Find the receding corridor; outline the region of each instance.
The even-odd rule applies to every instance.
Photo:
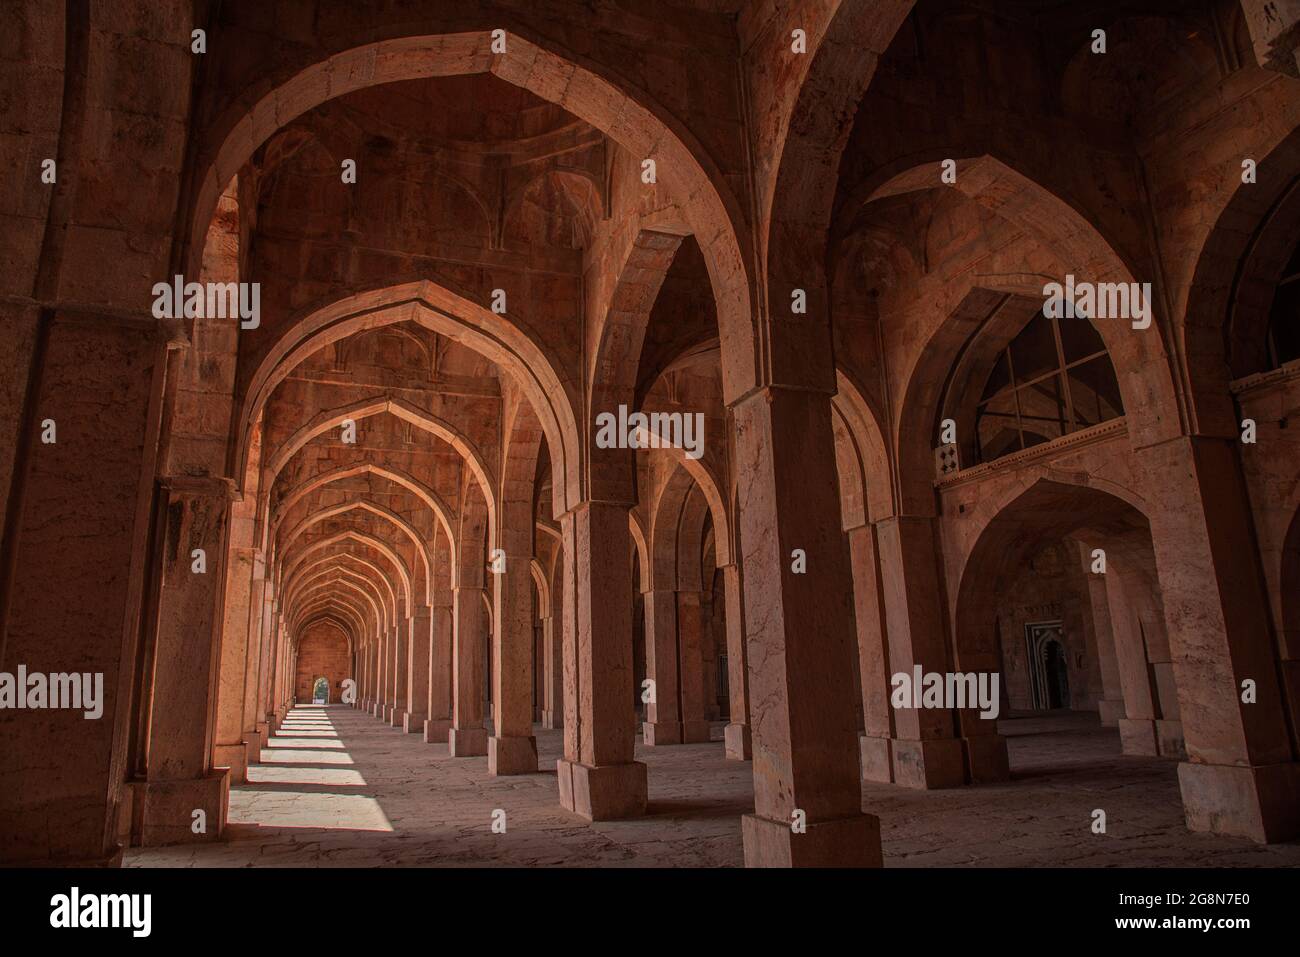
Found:
[[[445,745],[431,745],[345,706],[299,706],[291,712],[243,786],[232,788],[229,843],[131,850],[126,866],[532,866],[739,866],[743,861],[739,816],[753,809],[749,764],[725,760],[722,741],[666,748],[638,747],[636,757],[649,765],[650,803],[645,818],[589,823],[561,809],[556,799],[555,759],[562,754],[561,732],[535,728],[542,771],[533,775],[489,777],[484,759],[451,759]],[[1300,866],[1300,844],[1266,846],[1186,831],[1178,817],[1176,763],[1122,756],[1115,731],[1099,727],[1093,715],[1064,715],[1003,720],[1000,729],[1008,739],[1014,779],[1005,785],[924,792],[865,783],[863,804],[880,814],[886,866],[1037,866],[1071,864],[1090,866]],[[1091,809],[1107,809],[1108,835],[1091,834]],[[506,812],[506,833],[492,833],[492,813],[499,808]]]

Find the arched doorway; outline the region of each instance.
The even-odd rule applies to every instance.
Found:
[[[312,704],[329,704],[329,680],[323,676],[320,676],[315,679],[312,692]]]
[[[1066,709],[1070,708],[1069,671],[1068,658],[1064,642],[1063,621],[1033,623],[1026,625],[1027,656],[1032,702],[1035,710],[1047,710]]]

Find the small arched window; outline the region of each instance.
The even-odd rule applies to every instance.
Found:
[[[1269,317],[1268,344],[1269,368],[1276,368],[1300,358],[1300,244],[1298,244],[1276,289]]]
[[[980,459],[985,462],[1124,415],[1116,374],[1098,332],[1087,318],[1050,319],[1040,311],[998,356],[977,406],[976,421]]]

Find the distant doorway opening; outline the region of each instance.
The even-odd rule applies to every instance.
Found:
[[[1047,710],[1066,709],[1070,707],[1068,664],[1064,643],[1063,625],[1061,621],[1029,623],[1025,627],[1032,703],[1035,710]]]
[[[315,679],[313,686],[313,704],[328,704],[329,700],[329,682],[325,677],[321,676]]]

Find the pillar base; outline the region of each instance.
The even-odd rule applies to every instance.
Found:
[[[1010,780],[1009,760],[1006,740],[1002,735],[994,733],[962,738],[969,782],[973,784],[1000,782]]]
[[[1121,738],[1122,753],[1126,755],[1147,756],[1157,756],[1159,752],[1155,726],[1153,719],[1130,719],[1126,718],[1117,720]]]
[[[883,866],[878,817],[865,814],[825,821],[807,823],[804,833],[793,832],[790,822],[775,821],[752,814],[742,816],[743,847],[746,867],[840,867],[878,868]]]
[[[638,762],[594,767],[561,759],[557,761],[560,802],[563,807],[592,821],[634,817],[644,814],[647,802],[648,784],[646,764]]]
[[[1186,759],[1186,751],[1182,725],[1181,721],[1158,720],[1154,721],[1158,753],[1162,756],[1179,759]]]
[[[261,763],[261,750],[266,745],[265,740],[256,732],[247,732],[244,744],[246,752],[246,766],[250,767],[253,765]]]
[[[402,714],[402,728],[405,733],[422,733],[426,722],[426,716],[422,713],[413,713],[408,711]]]
[[[1102,727],[1118,727],[1118,721],[1125,716],[1124,704],[1122,700],[1101,699],[1098,703],[1098,711]]]
[[[488,740],[488,770],[490,775],[497,776],[538,773],[538,762],[535,737],[493,737]]]
[[[450,731],[448,740],[449,752],[452,757],[473,757],[487,755],[488,734],[486,728],[478,728],[458,729],[453,727]]]
[[[680,722],[664,721],[660,722],[643,722],[643,741],[646,746],[662,746],[675,745],[683,743],[683,728]]]
[[[543,710],[541,718],[541,724],[544,729],[551,730],[563,729],[563,719],[562,712]]]
[[[216,769],[224,768],[229,770],[229,779],[232,784],[242,784],[247,783],[247,750],[245,744],[241,743],[232,745],[214,745],[213,752],[213,764]]]
[[[383,706],[377,702],[372,705],[370,711],[373,717],[380,717]]]
[[[136,846],[160,846],[184,843],[219,841],[225,828],[229,804],[230,770],[218,767],[203,778],[184,780],[130,782],[133,793],[132,810],[132,844]],[[204,830],[196,834],[194,813],[197,809],[204,812]]]
[[[902,786],[917,789],[937,789],[963,786],[966,782],[965,759],[961,741],[957,739],[943,738],[939,739],[908,740],[894,739],[892,743],[893,769],[894,782]]]
[[[255,729],[264,748],[271,734],[270,727],[266,721],[256,722]]]
[[[711,725],[709,721],[695,720],[689,720],[682,723],[682,743],[708,743],[711,739]]]
[[[748,724],[730,723],[725,728],[724,737],[726,758],[730,760],[748,761],[752,759],[752,735]]]
[[[452,723],[449,719],[428,719],[424,723],[423,734],[424,742],[432,744],[448,744]]]
[[[1190,830],[1244,837],[1259,843],[1272,843],[1293,840],[1300,836],[1300,764],[1292,763],[1250,767],[1199,764],[1184,762],[1178,765],[1180,787],[1187,826]]]
[[[893,777],[891,738],[860,734],[859,739],[860,769],[863,780],[881,783],[893,783]]]

